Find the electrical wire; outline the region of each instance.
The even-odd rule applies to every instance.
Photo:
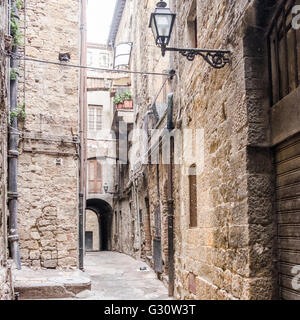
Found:
[[[34,62],[53,65],[57,65],[62,67],[66,67],[82,69],[86,69],[92,71],[98,71],[116,73],[138,74],[143,75],[166,76],[169,77],[171,73],[164,73],[148,72],[136,71],[124,70],[120,70],[105,68],[92,67],[79,65],[70,64],[57,62],[46,60],[33,58],[24,56],[16,55],[10,52],[6,52],[5,51],[6,55],[10,56],[15,59]]]

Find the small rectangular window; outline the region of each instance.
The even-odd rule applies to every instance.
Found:
[[[118,218],[117,211],[115,211],[115,234],[118,234]]]
[[[103,111],[103,107],[99,105],[89,105],[88,110],[88,127],[89,131],[98,131],[102,130],[102,121]]]
[[[188,31],[188,38],[189,46],[192,48],[197,48],[198,46],[198,32],[197,13],[197,4],[196,0],[194,0],[191,7],[188,17],[187,21]]]
[[[108,55],[104,53],[100,53],[99,56],[99,66],[102,67],[107,67],[108,65]]]
[[[197,227],[198,223],[197,222],[197,213],[198,209],[197,200],[197,178],[195,170],[196,169],[194,165],[190,168],[189,177],[189,201],[190,221],[190,227],[193,228]]]
[[[87,65],[88,67],[92,67],[93,65],[93,51],[89,50],[88,49],[87,56]]]

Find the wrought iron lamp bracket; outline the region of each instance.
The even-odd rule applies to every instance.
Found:
[[[190,61],[194,60],[196,55],[200,55],[206,62],[214,68],[219,69],[220,69],[226,66],[230,61],[230,56],[231,52],[230,51],[222,50],[218,50],[198,49],[194,49],[176,48],[161,46],[162,54],[164,56],[166,51],[178,52],[185,57]]]

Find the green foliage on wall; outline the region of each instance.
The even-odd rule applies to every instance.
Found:
[[[11,35],[13,38],[13,45],[16,46],[20,46],[23,44],[22,41],[23,37],[20,32],[19,28],[19,24],[18,19],[16,16],[15,10],[13,8],[11,12],[10,25],[11,31]],[[17,7],[20,6],[21,8],[21,2],[22,4],[21,0],[19,5],[17,2]]]
[[[12,124],[13,121],[15,117],[17,117],[19,121],[25,121],[26,117],[25,106],[25,102],[23,102],[23,103],[19,105],[17,110],[15,111],[10,111],[10,123]]]

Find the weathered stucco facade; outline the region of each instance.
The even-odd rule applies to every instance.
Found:
[[[274,157],[282,159],[282,150],[294,145],[296,140],[273,149],[299,131],[299,127],[283,110],[283,105],[290,110],[290,114],[298,115],[299,109],[295,98],[300,88],[293,90],[293,85],[289,88],[290,95],[270,110],[270,99],[268,31],[276,13],[282,10],[281,1],[195,1],[169,1],[169,6],[177,15],[170,46],[181,48],[190,47],[231,50],[230,63],[222,69],[213,69],[198,55],[192,63],[178,53],[172,53],[163,59],[159,48],[155,47],[152,34],[146,23],[154,9],[157,1],[133,1],[132,31],[134,40],[131,69],[137,71],[159,72],[174,69],[177,75],[166,83],[166,94],[173,92],[174,98],[172,124],[182,135],[182,140],[175,141],[175,146],[182,147],[182,163],[173,165],[170,176],[170,167],[160,160],[155,164],[141,166],[143,142],[139,131],[134,137],[129,157],[128,172],[132,182],[137,181],[132,194],[132,211],[122,214],[122,221],[126,221],[126,229],[119,229],[119,238],[124,240],[123,244],[124,252],[136,256],[138,251],[170,285],[168,256],[169,252],[168,227],[169,206],[174,198],[174,297],[181,299],[265,299],[292,298],[284,289],[286,285],[293,292],[291,284],[292,274],[288,267],[300,260],[282,261],[285,251],[297,248],[296,231],[291,231],[284,243],[284,223],[291,223],[293,219],[284,218],[283,210],[297,210],[296,200],[292,203],[285,190],[283,200],[278,187],[282,174],[289,174],[290,169],[274,165]],[[168,101],[156,95],[161,87],[158,77],[134,75],[132,79],[135,111],[134,129],[146,130],[150,138],[149,129],[166,129],[168,116],[165,112],[157,118],[153,117],[153,111],[161,101]],[[202,140],[197,142],[194,150],[201,149],[202,159],[184,156],[193,151],[185,148],[191,136],[185,136],[186,130],[200,130]],[[129,242],[127,233],[131,218],[143,220],[142,229],[133,225],[134,241]],[[196,222],[191,223],[191,206],[196,201]],[[191,201],[191,180],[196,185],[195,196]],[[124,201],[121,196],[120,201],[127,207],[131,197]],[[196,177],[192,179],[190,171],[196,167]],[[279,279],[278,271],[280,267],[285,276]],[[145,209],[145,215],[140,219],[140,208]],[[152,145],[150,154],[157,153]],[[295,32],[295,39],[299,39],[299,31]],[[170,198],[170,185],[174,190]],[[138,203],[134,191],[138,190]],[[155,253],[158,245],[160,254]],[[280,163],[287,160],[275,160]],[[293,46],[291,41],[286,46]],[[285,126],[279,125],[284,120]]]
[[[18,176],[19,198],[19,229],[22,264],[39,268],[76,267],[78,262],[78,171],[79,141],[78,137],[79,109],[79,70],[75,68],[68,68],[50,64],[30,61],[21,62],[19,94],[19,103],[24,104],[26,115],[25,120],[19,123],[20,136],[19,149],[20,155]],[[75,65],[80,64],[80,1],[67,1],[26,1],[26,7],[21,9],[21,33],[25,32],[26,38],[24,52],[27,57],[49,61],[59,62],[59,54],[68,54],[70,58],[69,62]],[[69,63],[65,59],[62,63]]]
[[[8,122],[8,61],[9,61],[3,51],[7,49],[8,41],[8,8],[7,1],[0,1],[0,77],[0,300],[7,300],[12,299],[13,292],[12,287],[12,283],[10,267],[8,263],[7,222],[8,213],[7,202],[7,156]]]

